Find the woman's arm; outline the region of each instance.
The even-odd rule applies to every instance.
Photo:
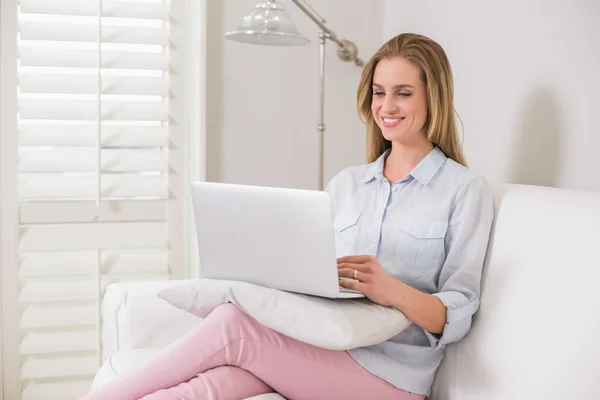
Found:
[[[392,305],[407,317],[411,321],[423,329],[433,334],[442,335],[446,324],[446,314],[447,310],[443,303],[436,297],[422,292],[400,281],[394,279],[395,283],[398,287],[394,292],[395,296]]]

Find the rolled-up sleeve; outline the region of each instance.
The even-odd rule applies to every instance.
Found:
[[[477,177],[472,179],[458,191],[452,206],[445,242],[446,258],[441,271],[438,284],[439,292],[432,295],[439,299],[447,309],[447,319],[442,336],[425,332],[431,344],[436,349],[441,348],[450,343],[459,341],[469,332],[473,316],[479,308],[482,270],[487,251],[494,215],[493,195],[485,178]]]

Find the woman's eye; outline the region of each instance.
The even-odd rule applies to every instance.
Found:
[[[380,91],[376,91],[375,93],[374,91],[374,96],[380,97],[384,96],[384,92]]]
[[[399,96],[407,98],[411,96],[412,94],[413,93],[401,92],[400,91]]]

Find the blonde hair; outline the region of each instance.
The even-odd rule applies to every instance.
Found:
[[[463,165],[467,165],[463,152],[456,123],[453,101],[454,91],[452,72],[449,61],[443,49],[438,43],[427,37],[421,35],[407,33],[398,35],[387,42],[376,52],[363,69],[357,93],[358,110],[362,121],[366,123],[367,135],[367,159],[369,163],[374,161],[391,147],[391,142],[384,138],[380,129],[373,117],[371,109],[373,94],[373,77],[377,64],[383,59],[402,57],[421,69],[421,78],[426,86],[428,114],[424,127],[427,139],[440,148],[446,156]]]

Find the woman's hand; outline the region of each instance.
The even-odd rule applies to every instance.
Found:
[[[352,280],[339,279],[339,283],[342,287],[361,292],[372,301],[383,306],[394,307],[404,314],[408,319],[425,330],[435,334],[442,334],[446,323],[446,307],[437,297],[424,293],[391,277],[383,268],[375,257],[367,255],[363,256],[347,256],[338,259],[338,277],[352,278]]]
[[[340,286],[349,289],[359,291],[372,301],[383,306],[395,306],[399,291],[402,290],[400,282],[389,275],[374,256],[364,255],[342,257],[338,259],[338,277],[351,278],[353,280],[339,279]]]

